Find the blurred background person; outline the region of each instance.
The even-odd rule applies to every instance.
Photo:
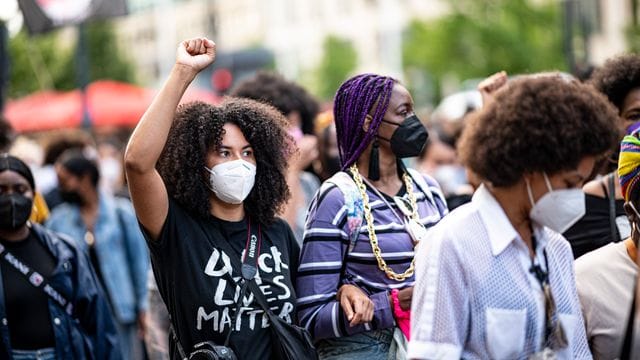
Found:
[[[624,209],[624,200],[620,188],[617,171],[619,147],[616,143],[616,147],[611,149],[609,154],[597,165],[596,173],[602,175],[587,183],[583,189],[585,193],[586,211],[584,217],[564,234],[572,247],[575,258],[611,242],[619,242],[629,237],[631,231],[631,227]],[[631,133],[640,126],[640,55],[628,54],[609,59],[602,67],[595,70],[590,81],[616,108],[627,133]],[[610,125],[615,127],[620,125],[616,122]]]
[[[418,247],[416,284],[412,306],[412,337],[409,346],[409,358],[430,359],[437,353],[446,358],[482,358],[509,359],[534,357],[539,358],[577,359],[590,358],[573,272],[573,258],[570,247],[561,234],[584,214],[584,198],[580,189],[592,172],[596,159],[613,146],[619,135],[613,124],[618,121],[615,111],[605,98],[591,87],[553,75],[537,76],[514,80],[495,95],[495,99],[469,120],[459,143],[460,159],[483,183],[475,193],[471,202],[456,209],[430,231],[431,241],[428,247]]]
[[[333,114],[333,110],[326,110],[317,115],[316,122],[316,135],[318,139],[318,157],[312,162],[313,166],[314,172],[321,181],[325,181],[340,170],[340,161],[335,124]]]
[[[85,253],[69,239],[29,221],[35,190],[35,182],[29,167],[16,157],[3,153],[0,157],[0,251],[3,257],[0,261],[1,282],[0,289],[0,313],[2,332],[0,339],[0,357],[4,359],[46,360],[55,359],[122,359],[118,345],[118,338],[107,299]],[[45,288],[54,289],[46,293]],[[57,300],[51,294],[58,294]]]
[[[152,269],[148,271],[147,285],[148,291],[148,310],[146,313],[146,327],[144,335],[144,340],[148,358],[150,360],[169,360],[169,348],[170,320],[168,311],[159,291]]]
[[[429,133],[429,138],[425,148],[417,160],[417,169],[433,177],[436,174],[440,167],[445,166],[450,166],[456,164],[457,158],[455,148],[441,140],[440,139],[440,134],[432,128]]]
[[[99,185],[100,191],[116,196],[128,197],[128,189],[126,188],[125,179],[123,168],[123,155],[124,145],[114,137],[98,142],[97,148],[98,160],[100,175],[100,181]]]
[[[577,288],[581,304],[589,347],[595,359],[629,359],[629,349],[625,350],[626,356],[621,356],[623,352],[623,345],[633,335],[640,340],[640,333],[628,333],[628,327],[635,321],[634,300],[638,275],[637,256],[638,252],[637,247],[640,236],[640,133],[635,132],[624,137],[618,159],[618,175],[626,213],[633,229],[630,236],[619,242],[609,243],[578,258],[575,263]]]
[[[433,177],[439,183],[447,201],[448,208],[452,210],[461,205],[470,201],[474,188],[469,182],[465,168],[459,163],[456,149],[458,139],[465,125],[467,116],[474,111],[482,106],[480,92],[473,90],[468,90],[455,93],[444,98],[434,110],[429,119],[428,126],[430,133],[430,137],[424,149],[415,161],[418,170]]]
[[[432,176],[440,185],[446,200],[448,208],[452,210],[465,203],[469,202],[474,189],[469,183],[467,177],[465,168],[459,163],[455,148],[448,143],[441,140],[437,130],[432,128],[429,139],[425,148],[421,153],[416,160],[416,165],[418,170],[423,173]]]
[[[147,250],[130,202],[122,198],[117,198],[99,191],[98,185],[100,177],[97,161],[88,157],[83,151],[71,149],[63,153],[56,162],[59,190],[64,203],[53,209],[46,225],[49,229],[69,235],[75,241],[77,246],[88,253],[99,280],[107,292],[116,320],[123,357],[130,359],[139,359],[143,357],[142,339],[145,329],[145,313],[147,309],[147,272],[150,265]]]
[[[43,185],[42,194],[43,192],[48,208],[52,210],[64,201],[61,196],[59,190],[57,173],[55,167],[57,160],[65,151],[73,149],[82,150],[94,147],[94,143],[91,137],[86,131],[78,129],[65,129],[56,132],[50,135],[45,142],[44,149],[44,160],[42,170],[39,174],[40,181]]]
[[[289,161],[287,180],[291,195],[281,215],[290,225],[301,245],[307,209],[320,184],[316,175],[310,172],[312,163],[318,156],[318,141],[314,131],[314,120],[318,112],[319,107],[316,101],[306,90],[296,83],[287,80],[279,74],[261,71],[254,76],[244,80],[235,88],[231,95],[234,96],[248,98],[272,105],[284,115],[289,122],[289,133],[294,139],[299,150]]]

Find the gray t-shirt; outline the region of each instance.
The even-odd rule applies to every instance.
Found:
[[[638,268],[629,256],[624,242],[612,243],[584,255],[576,260],[575,264],[577,289],[582,307],[587,337],[594,359],[614,359],[619,357],[626,331]]]

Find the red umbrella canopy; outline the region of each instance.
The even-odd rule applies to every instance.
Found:
[[[81,123],[82,117],[81,94],[79,90],[68,92],[62,92],[48,91],[38,92],[20,99],[8,102],[6,108],[5,115],[12,126],[17,132],[26,132],[59,129],[62,128],[79,127]]]
[[[87,93],[88,109],[92,125],[97,127],[104,126],[116,126],[131,127],[135,126],[151,102],[154,92],[150,90],[133,85],[114,81],[96,81],[87,87]]]
[[[44,91],[35,93],[20,99],[9,101],[6,107],[5,116],[17,132],[28,132],[77,127],[82,126],[82,93],[78,90],[67,92]],[[156,91],[121,82],[106,80],[91,82],[86,91],[87,109],[92,127],[134,127],[150,104]],[[183,97],[182,103],[198,100],[215,104],[221,100],[209,91],[195,88],[189,88]]]

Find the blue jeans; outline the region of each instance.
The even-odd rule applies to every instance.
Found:
[[[375,330],[344,337],[326,339],[320,340],[317,344],[317,352],[321,360],[359,360],[363,359],[370,360],[387,360],[389,353],[390,345],[393,338],[393,329],[385,329],[381,330]]]
[[[55,348],[43,348],[45,349],[33,350],[12,350],[12,356],[14,360],[55,360],[56,358]]]

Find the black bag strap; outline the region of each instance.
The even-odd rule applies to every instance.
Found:
[[[173,325],[173,321],[170,316],[169,331],[172,339],[176,345],[181,360],[187,360],[188,358],[178,338],[174,328]]]
[[[637,286],[637,278],[635,286],[634,284],[633,299],[631,305],[631,309],[629,317],[627,322],[627,326],[624,340],[621,354],[620,359],[623,360],[631,360],[631,352],[632,344],[634,339],[633,337],[635,320],[636,308]]]
[[[239,313],[243,299],[247,292],[250,281],[246,281],[253,278],[257,272],[257,263],[260,252],[262,236],[261,235],[261,227],[258,223],[257,229],[252,228],[250,219],[248,219],[247,241],[245,247],[245,255],[241,263],[241,268],[243,279],[241,290],[236,305],[235,311],[231,318],[231,327],[226,337],[223,345],[228,347],[231,335],[235,328],[236,317]],[[221,249],[229,254],[233,254],[234,250],[224,241],[214,242],[210,234],[215,234],[219,239],[224,239],[223,233],[207,220],[204,223],[205,234],[212,245]],[[189,359],[178,338],[177,334],[173,326],[173,321],[170,316],[170,333],[177,346],[179,354],[182,359]],[[226,271],[225,275],[232,284],[236,283],[235,279]],[[230,256],[230,262],[234,262],[233,257]],[[254,260],[254,265],[249,262]]]
[[[0,243],[0,258],[19,273],[23,275],[26,280],[34,287],[42,291],[58,306],[66,313],[74,319],[76,319],[73,312],[73,303],[68,299],[59,291],[52,286],[48,277],[46,277],[34,270],[32,266],[31,266],[19,257],[13,254]]]
[[[270,319],[276,316],[270,308],[262,292],[254,280],[245,282],[249,285],[249,289],[254,296],[259,306],[266,312]]]
[[[617,227],[616,220],[616,211],[615,188],[615,179],[613,173],[612,173],[607,176],[608,180],[608,196],[607,196],[609,204],[609,208],[610,230],[613,242],[617,242],[621,241],[620,235]]]

